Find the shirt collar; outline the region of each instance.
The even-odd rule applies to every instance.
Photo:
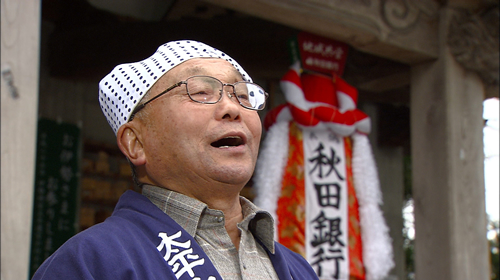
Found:
[[[197,229],[207,223],[207,217],[223,216],[222,211],[209,209],[206,204],[198,200],[176,192],[164,188],[151,185],[143,185],[142,194],[147,198],[188,232],[191,236],[195,237]],[[240,202],[242,206],[243,219],[237,226],[242,230],[249,230],[270,252],[274,254],[274,223],[273,219],[269,213],[259,208],[247,199],[240,196]]]
[[[257,207],[257,206],[247,199],[243,197],[240,197],[240,202],[242,206],[243,220],[238,225],[241,229],[248,230],[258,239],[259,239],[264,246],[272,253],[274,254],[274,221],[270,213]]]

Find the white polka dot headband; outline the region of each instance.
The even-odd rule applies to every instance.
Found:
[[[139,62],[118,65],[106,76],[99,82],[99,100],[101,108],[110,126],[116,134],[120,126],[128,121],[134,108],[137,106],[142,98],[158,79],[168,71],[183,62],[193,58],[211,57],[224,59],[232,64],[239,72],[245,81],[253,82],[251,78],[239,64],[228,55],[218,50],[203,43],[194,41],[185,40],[183,41],[174,41],[161,45],[153,55]]]

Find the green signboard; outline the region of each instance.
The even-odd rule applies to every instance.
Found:
[[[58,122],[46,119],[40,119],[38,123],[36,164],[35,179],[35,188],[32,233],[30,272],[30,278],[44,260],[68,239],[77,232],[78,189],[80,178],[79,164],[80,160],[80,128],[76,125]]]

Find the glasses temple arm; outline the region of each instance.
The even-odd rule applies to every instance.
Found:
[[[143,109],[147,104],[158,98],[164,94],[170,91],[175,88],[180,86],[180,85],[185,83],[186,82],[182,81],[171,86],[156,96],[149,100],[141,104],[137,105],[131,114],[129,121],[133,120],[134,117],[136,113]]]

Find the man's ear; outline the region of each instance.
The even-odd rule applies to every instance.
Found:
[[[144,165],[146,162],[146,157],[144,152],[144,148],[141,139],[140,129],[132,123],[129,122],[122,125],[119,129],[117,133],[117,143],[120,149],[125,156],[136,166]]]

